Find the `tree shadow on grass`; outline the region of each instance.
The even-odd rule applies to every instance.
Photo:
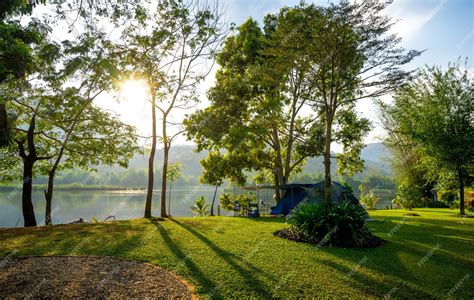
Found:
[[[131,252],[143,245],[143,231],[137,230],[136,226],[125,224],[113,224],[116,226],[110,226],[110,224],[77,224],[73,225],[66,225],[36,228],[32,230],[22,230],[14,231],[13,234],[2,234],[0,237],[0,243],[6,246],[1,249],[10,252],[15,252],[16,256],[35,255],[86,255],[109,256],[120,256],[125,257]],[[10,238],[22,237],[20,243],[14,244],[9,243]]]
[[[169,248],[170,252],[174,254],[182,264],[184,264],[191,275],[197,282],[200,287],[209,288],[209,289],[205,291],[211,297],[219,298],[223,298],[218,288],[218,284],[214,281],[208,278],[199,268],[181,249],[172,239],[165,228],[158,223],[152,223],[155,227],[164,241],[165,245]]]
[[[474,272],[467,248],[470,242],[459,239],[452,239],[448,236],[457,235],[466,237],[470,234],[470,229],[458,230],[453,228],[454,222],[434,220],[419,220],[423,224],[400,223],[401,218],[395,217],[387,220],[374,228],[377,234],[388,240],[386,244],[379,248],[373,249],[354,249],[320,248],[326,253],[348,262],[356,267],[360,262],[362,257],[366,257],[368,261],[363,264],[363,268],[371,270],[377,274],[385,274],[390,275],[392,284],[397,289],[392,296],[405,298],[410,296],[407,291],[424,298],[432,298],[439,294],[446,294],[458,281],[466,273]],[[359,272],[353,272],[352,279],[347,283],[358,288],[364,288],[367,281]],[[325,263],[340,271],[352,272],[330,260]],[[395,231],[390,230],[397,227]]]
[[[202,234],[190,226],[173,219],[169,219],[173,222],[189,232],[205,244],[228,264],[232,269],[237,271],[249,284],[246,288],[250,289],[257,294],[258,297],[269,297],[271,293],[271,288],[257,277],[255,275],[265,276],[276,283],[279,280],[245,260],[219,247],[214,243]],[[245,267],[241,265],[243,263]]]
[[[354,268],[349,268],[336,263],[332,260],[321,259],[319,262],[336,270],[341,274],[343,274],[342,280],[344,281],[345,285],[353,287],[368,294],[378,297],[389,298],[390,295],[396,298],[413,299],[429,299],[434,296],[414,286],[409,286],[400,280],[376,280],[357,271],[357,268],[364,268],[363,265],[354,264]]]

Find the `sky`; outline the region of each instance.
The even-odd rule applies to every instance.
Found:
[[[436,65],[447,68],[448,63],[468,57],[474,61],[474,0],[394,0],[393,4],[388,7],[386,13],[398,21],[393,30],[402,37],[402,46],[407,49],[426,50],[423,54],[410,63],[407,67],[413,69],[422,67],[426,65]],[[293,6],[299,3],[299,0],[263,0],[259,1],[251,0],[221,0],[228,21],[238,25],[244,22],[250,16],[261,24],[264,16],[269,13],[274,13],[284,6]],[[99,100],[99,105],[112,109],[118,113],[125,122],[136,126],[142,135],[150,135],[150,110],[147,103],[138,100],[143,94],[135,86],[135,90],[128,89],[129,96],[119,103],[107,96]],[[366,137],[365,143],[380,142],[384,134],[377,119],[377,112],[371,100],[363,100],[356,105],[358,111],[373,122],[374,127],[371,133]],[[198,107],[205,107],[208,103],[204,92],[213,85],[214,77],[212,73],[200,87],[202,103]],[[307,1],[322,5],[327,5],[328,1]],[[188,143],[183,137],[175,141],[179,144]],[[468,68],[474,70],[472,61],[468,61]],[[174,117],[179,120],[183,116],[184,111]],[[386,96],[383,100],[390,101],[390,96]],[[337,144],[334,150],[338,151]]]

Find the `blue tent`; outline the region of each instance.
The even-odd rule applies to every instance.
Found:
[[[314,184],[290,184],[279,186],[279,189],[285,191],[284,195],[280,201],[278,202],[276,206],[272,207],[271,214],[276,215],[282,214],[287,215],[291,210],[304,201],[314,203],[321,203],[324,199],[324,181]],[[341,203],[345,201],[348,201],[359,205],[359,201],[351,192],[348,188],[337,182],[332,181],[332,199],[334,203]]]

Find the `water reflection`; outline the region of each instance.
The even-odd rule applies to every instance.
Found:
[[[138,218],[142,217],[145,203],[145,191],[59,191],[55,191],[52,209],[53,219],[53,224],[66,223],[81,218],[89,221],[94,217],[101,221],[111,215],[120,220]],[[171,215],[176,216],[193,216],[189,208],[199,196],[205,196],[209,203],[212,199],[214,189],[210,187],[197,186],[195,187],[177,188],[172,190],[171,205]],[[21,191],[9,190],[0,190],[0,227],[19,227],[23,226],[23,219],[21,211]],[[33,193],[33,203],[38,224],[44,224],[45,201],[43,192],[36,189]],[[152,209],[153,215],[159,216],[160,202],[160,190],[155,190]]]

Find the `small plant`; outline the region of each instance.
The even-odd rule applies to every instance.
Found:
[[[191,208],[192,211],[198,216],[204,216],[208,215],[209,211],[209,204],[206,203],[206,200],[204,196],[202,196],[197,199],[196,199],[194,204]]]
[[[276,233],[280,236],[299,241],[309,242],[322,246],[355,247],[375,247],[381,245],[382,241],[371,233],[366,226],[365,222],[368,216],[365,210],[360,206],[347,202],[337,205],[332,205],[308,203],[304,203],[300,205],[292,211],[287,220],[292,228]]]
[[[373,192],[372,190],[371,190],[366,193],[361,193],[360,197],[360,201],[366,208],[370,210],[374,210],[377,203],[378,203],[379,199]]]

